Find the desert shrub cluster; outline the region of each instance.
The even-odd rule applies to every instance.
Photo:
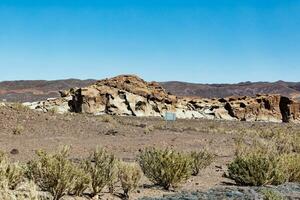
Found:
[[[195,175],[202,169],[208,166],[213,161],[213,156],[206,151],[186,153],[176,151],[172,149],[162,149],[148,148],[141,151],[137,158],[137,163],[127,163],[119,160],[112,154],[101,148],[95,149],[88,158],[78,163],[73,162],[69,157],[70,148],[66,146],[53,153],[49,153],[40,149],[36,152],[37,156],[34,160],[29,161],[26,165],[22,166],[16,163],[11,163],[3,152],[0,155],[0,194],[1,199],[13,199],[11,191],[15,189],[21,182],[29,182],[37,186],[38,190],[44,191],[50,193],[54,200],[60,200],[64,195],[82,196],[87,195],[91,197],[95,196],[101,193],[104,189],[114,194],[115,187],[119,187],[123,191],[122,195],[124,199],[129,199],[129,194],[138,187],[143,173],[152,182],[166,189],[174,188],[188,179],[190,176]],[[27,197],[31,195],[33,200],[38,199],[36,189],[34,194],[28,193]],[[22,199],[20,196],[16,199]],[[30,187],[35,189],[35,186]]]
[[[229,178],[232,179],[239,185],[255,186],[268,185],[278,185],[287,182],[300,182],[300,155],[298,151],[293,147],[297,147],[297,140],[292,140],[291,137],[296,137],[287,134],[284,138],[282,134],[276,134],[276,136],[273,136],[266,141],[266,140],[255,141],[251,146],[243,144],[237,146],[236,155],[234,159],[228,166],[228,173],[225,175]]]
[[[178,152],[172,149],[166,149],[162,150],[153,148],[148,148],[142,151],[138,157],[138,162],[143,172],[147,178],[155,184],[163,187],[163,188],[168,190],[171,187],[175,188],[181,183],[185,181],[190,178],[190,176],[198,174],[200,170],[210,165],[213,159],[213,156],[205,151],[201,152],[184,153]]]
[[[50,192],[53,196],[53,200],[57,200],[70,192],[74,192],[74,194],[79,194],[86,188],[89,183],[88,179],[83,171],[68,159],[69,149],[68,147],[63,147],[58,153],[52,154],[47,153],[44,151],[37,151],[38,158],[28,163],[27,168],[27,177],[35,182],[41,189],[41,190]]]
[[[190,177],[192,173],[191,164],[192,162],[190,157],[186,155],[182,154],[171,149],[159,150],[153,148],[149,148],[142,151],[138,157],[138,161],[146,177],[151,181],[158,185],[162,186],[163,188],[168,189],[172,186],[172,187],[176,187],[179,183],[186,180]]]
[[[139,167],[139,166],[134,163],[126,163],[122,162],[120,163],[119,164],[119,168],[118,177],[122,187],[124,194],[124,196],[127,200],[129,197],[129,193],[137,188],[142,175],[141,171]]]
[[[101,192],[104,187],[107,186],[109,187],[112,193],[114,182],[116,182],[117,176],[117,160],[113,154],[109,154],[106,150],[97,148],[84,163],[84,170],[90,175],[91,179],[91,184],[93,192],[93,195],[96,195]]]

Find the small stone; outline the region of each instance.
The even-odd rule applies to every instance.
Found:
[[[117,130],[111,129],[109,130],[104,134],[107,135],[111,135],[115,136],[118,132]]]
[[[14,150],[13,148],[10,152],[10,154],[14,155],[19,154],[19,150],[14,148]]]

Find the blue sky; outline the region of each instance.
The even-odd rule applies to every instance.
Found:
[[[295,81],[300,81],[300,0],[105,0],[0,0],[0,80],[36,79],[89,78],[99,79],[120,74],[136,74],[147,80],[155,80],[160,81],[175,80],[204,83],[229,83],[245,81],[274,81],[278,80]]]

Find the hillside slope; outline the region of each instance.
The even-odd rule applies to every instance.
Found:
[[[300,82],[286,82],[282,81],[274,82],[248,82],[233,84],[198,84],[174,81],[162,82],[160,84],[169,92],[178,96],[191,96],[209,98],[220,98],[232,96],[254,96],[257,94],[278,94],[290,97],[300,101]],[[65,80],[46,81],[44,80],[26,81],[10,81],[0,82],[0,101],[4,99],[14,102],[20,101],[21,102],[28,102],[44,100],[47,98],[56,97],[60,96],[58,92],[60,90],[65,90],[76,87],[85,87],[96,82],[96,80],[88,79],[90,80],[69,79]]]
[[[300,100],[300,82],[288,82],[280,81],[269,83],[271,82],[248,82],[233,84],[197,84],[174,81],[169,82],[164,82],[160,84],[168,91],[178,96],[195,96],[207,98],[220,98],[232,96],[254,96],[257,94],[278,94]]]
[[[5,99],[6,101],[13,102],[26,102],[39,101],[54,97],[59,97],[60,95],[58,91],[76,87],[84,87],[90,85],[96,81],[94,80],[89,80],[69,79],[64,80],[58,80],[50,81],[40,80],[26,81],[22,80],[18,81],[8,81],[0,82],[0,101]]]

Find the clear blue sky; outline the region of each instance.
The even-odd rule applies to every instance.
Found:
[[[0,0],[0,80],[35,79],[90,78],[100,79],[120,74],[137,74],[147,80],[155,80],[159,81],[174,80],[207,83],[230,83],[244,81],[275,81],[280,79],[290,81],[300,81],[300,0],[105,0]]]

